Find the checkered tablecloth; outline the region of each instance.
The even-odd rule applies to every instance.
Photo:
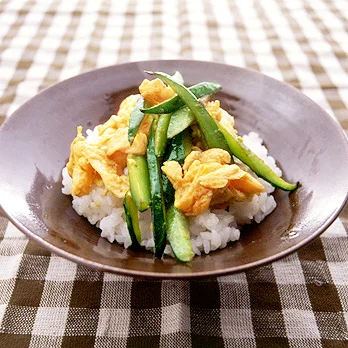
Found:
[[[298,252],[270,265],[240,274],[198,281],[145,281],[91,270],[54,255],[28,239],[4,218],[0,216],[0,347],[225,347],[348,347],[348,207],[335,222],[320,238]],[[348,134],[348,2],[344,0],[193,0],[110,0],[98,1],[76,0],[0,0],[0,125],[17,108],[41,89],[87,70],[128,61],[152,59],[186,58],[220,62],[254,69],[296,86],[338,120]]]

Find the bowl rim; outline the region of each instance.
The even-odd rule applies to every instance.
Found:
[[[337,218],[348,200],[348,190],[344,198],[323,224],[307,237],[298,243],[286,249],[268,257],[241,265],[210,271],[201,271],[193,273],[186,273],[180,272],[170,273],[132,270],[104,264],[94,261],[89,260],[66,251],[50,243],[31,231],[18,220],[0,203],[0,213],[2,211],[9,221],[28,237],[53,253],[83,266],[89,267],[99,271],[112,273],[131,277],[151,279],[182,279],[186,280],[221,276],[243,272],[252,269],[269,264],[291,254],[300,249],[314,240],[328,228]],[[32,99],[49,92],[50,90],[77,78],[82,78],[87,75],[96,73],[103,70],[108,70],[117,67],[121,68],[123,67],[142,64],[153,64],[161,62],[172,63],[184,62],[193,63],[206,64],[245,71],[255,74],[274,81],[277,83],[285,85],[318,107],[326,117],[328,122],[331,122],[342,138],[345,143],[346,152],[348,153],[348,138],[342,127],[336,118],[330,115],[319,105],[303,93],[297,88],[286,82],[281,81],[250,68],[240,67],[224,63],[190,59],[154,59],[152,60],[144,60],[125,62],[94,69],[81,73],[58,82],[41,90],[15,110],[4,122],[0,128],[0,135],[4,132],[8,125],[26,106]]]

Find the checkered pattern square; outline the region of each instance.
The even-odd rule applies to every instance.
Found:
[[[148,281],[99,272],[83,267],[52,254],[27,238],[0,213],[0,347],[295,347],[344,347],[348,341],[348,210],[347,206],[330,228],[310,245],[279,261],[244,273],[199,281]],[[299,88],[337,120],[348,135],[348,2],[337,0],[264,0],[258,1],[214,0],[123,0],[119,1],[55,0],[0,0],[0,125],[22,104],[44,88],[85,71],[123,62],[150,59],[195,59],[219,62],[254,69]]]
[[[60,307],[46,307],[40,306],[37,311],[33,328],[32,335],[41,336],[63,336],[65,330],[65,324],[67,320],[68,314],[68,308]]]

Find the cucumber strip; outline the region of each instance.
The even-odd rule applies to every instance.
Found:
[[[167,214],[168,227],[167,230],[167,238],[177,259],[182,262],[187,262],[191,261],[194,256],[194,252],[191,245],[189,225],[188,221],[184,214],[173,205],[168,209]]]
[[[183,164],[186,157],[191,151],[192,145],[191,137],[187,129],[185,131],[175,136],[172,140],[170,144],[170,151],[165,155],[164,161],[168,161],[173,160]],[[163,193],[165,201],[167,206],[173,204],[174,200],[175,191],[171,183],[167,177],[163,172],[162,177]]]
[[[166,207],[167,207],[174,203],[175,197],[175,191],[171,183],[167,177],[163,172],[162,174],[162,179],[163,195],[165,202]]]
[[[138,130],[143,119],[145,115],[141,110],[144,106],[144,101],[143,97],[140,96],[138,99],[136,104],[130,115],[129,119],[128,138],[129,142],[132,143]]]
[[[194,94],[187,88],[181,84],[174,81],[168,74],[160,72],[147,72],[158,77],[159,77],[173,89],[187,106],[191,111],[197,122],[205,140],[209,148],[220,148],[225,150],[231,153],[230,149],[226,141],[224,136],[216,123],[204,106],[199,102]]]
[[[127,158],[127,164],[130,186],[130,190],[133,199],[139,211],[142,212],[146,210],[150,207],[151,202],[150,191],[150,186],[148,168],[145,156],[129,154]]]
[[[157,119],[154,119],[151,126],[150,131],[147,150],[147,159],[150,182],[150,187],[152,204],[151,208],[152,216],[152,220],[155,249],[155,257],[160,258],[162,257],[166,244],[166,218],[165,205],[162,188],[162,179],[160,165],[159,160],[155,153],[155,131],[157,123]]]
[[[178,162],[182,165],[186,157],[190,152],[192,147],[192,142],[191,137],[188,130],[186,130],[173,137],[173,138],[171,142],[170,150],[168,154],[165,159],[165,161],[168,161],[173,160]]]
[[[195,119],[189,108],[186,106],[184,106],[174,112],[171,117],[170,120],[167,132],[167,136],[170,140],[172,138],[184,130],[192,124],[195,120]]]
[[[235,157],[236,157],[250,168],[254,172],[260,177],[267,181],[272,185],[286,191],[293,191],[298,187],[298,183],[296,184],[292,184],[287,182],[280,177],[260,158],[239,140],[237,135],[229,133],[223,126],[219,125],[219,127],[224,136],[231,151]]]
[[[125,214],[127,227],[129,232],[132,243],[132,246],[139,247],[142,239],[141,233],[138,216],[138,210],[130,192],[128,191],[125,196],[124,199],[123,203]]]
[[[142,108],[141,111],[145,113],[152,114],[164,114],[171,113],[175,111],[181,107],[185,105],[185,104],[181,99],[179,95],[177,95],[161,103],[149,108]],[[221,85],[215,83],[209,82],[203,82],[190,87],[189,90],[198,98],[210,95],[220,90],[221,90]],[[176,81],[172,78],[171,76],[171,80]],[[178,83],[181,84],[183,83]]]
[[[162,157],[165,151],[165,150],[167,143],[168,138],[167,137],[167,132],[169,124],[171,118],[171,114],[163,114],[158,118],[158,122],[155,134],[155,153],[157,157]]]

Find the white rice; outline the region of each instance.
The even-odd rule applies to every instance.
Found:
[[[258,179],[265,186],[265,192],[253,197],[251,201],[232,203],[229,207],[229,211],[221,210],[208,210],[202,214],[189,218],[191,237],[191,244],[196,255],[206,254],[217,249],[225,248],[229,242],[235,241],[240,238],[240,227],[253,221],[259,223],[276,208],[276,203],[272,195],[274,188],[268,183],[259,177]],[[115,241],[127,248],[131,245],[131,242],[125,220],[123,205],[123,200],[115,197],[111,192],[105,193],[105,189],[95,186],[89,195],[80,197],[74,196],[72,202],[73,207],[78,214],[86,217],[91,224],[95,224],[101,231],[101,236],[107,239],[111,243]],[[276,165],[275,161],[268,153],[266,147],[262,144],[262,140],[256,132],[243,136],[244,143],[268,164],[278,175],[282,174],[280,169]],[[142,234],[142,240],[141,245],[153,252],[154,246],[153,234],[151,228],[151,212],[149,210],[139,215]],[[72,181],[65,167],[62,172],[63,178],[63,185],[62,192],[67,195],[71,194]],[[164,253],[174,256],[171,248],[168,244]],[[95,132],[89,130],[87,139],[91,140]]]

